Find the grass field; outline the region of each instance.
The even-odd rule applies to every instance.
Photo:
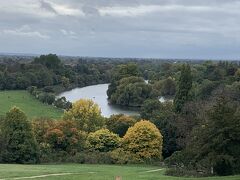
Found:
[[[0,91],[0,115],[5,115],[6,113],[11,107],[16,106],[23,110],[27,115],[30,118],[38,117],[42,117],[59,118],[63,113],[63,111],[52,106],[44,104],[40,102],[32,96],[26,91]]]
[[[79,179],[86,180],[114,180],[116,176],[121,176],[123,180],[158,180],[156,179],[163,180],[209,180],[239,180],[240,176],[215,177],[203,178],[182,178],[166,176],[164,174],[164,169],[159,169],[159,167],[147,166],[128,166],[106,165],[88,165],[76,164],[54,165],[16,165],[0,164],[0,180],[17,179],[38,179],[61,180],[75,180]]]

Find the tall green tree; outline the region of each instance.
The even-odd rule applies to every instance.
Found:
[[[182,109],[185,103],[189,98],[189,93],[192,87],[192,80],[191,69],[189,65],[190,64],[185,64],[182,66],[181,73],[178,83],[178,87],[176,95],[174,101],[174,107],[175,111],[179,113]]]
[[[146,100],[142,106],[140,114],[143,119],[147,119],[151,122],[156,125],[156,126],[161,132],[164,138],[163,139],[163,157],[165,158],[170,156],[176,151],[180,149],[180,148],[177,144],[178,131],[174,124],[176,119],[175,114],[173,110],[173,106],[172,103],[166,103],[168,102],[162,103],[156,99],[152,100]]]
[[[197,128],[196,131],[193,131],[192,139],[187,149],[194,154],[195,161],[199,164],[204,160],[208,162],[207,164],[211,167],[207,168],[210,172],[212,166],[212,173],[219,175],[228,175],[240,172],[240,156],[239,158],[240,150],[240,113],[239,108],[239,103],[234,103],[229,100],[225,99],[224,97],[220,97],[217,102],[215,106],[208,112],[206,120],[202,122],[202,125]]]
[[[31,123],[27,120],[26,114],[16,107],[13,107],[6,115],[6,116],[2,124],[2,134],[1,132],[2,137],[1,152],[2,160],[3,162],[12,163],[37,163],[38,161],[39,150],[38,147],[36,140],[33,134]]]
[[[50,69],[56,69],[60,67],[61,65],[61,61],[56,54],[49,54],[47,55],[41,55],[38,59],[38,57],[34,59],[34,63],[39,64],[41,64],[45,66]]]

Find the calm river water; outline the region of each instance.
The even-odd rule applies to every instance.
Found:
[[[100,106],[101,110],[103,116],[108,117],[114,114],[120,114],[133,115],[137,115],[139,114],[137,111],[131,110],[127,108],[124,108],[117,106],[109,104],[107,99],[107,95],[106,93],[108,88],[108,84],[101,84],[97,85],[89,86],[81,88],[76,88],[72,90],[64,92],[59,95],[59,97],[65,96],[68,101],[73,102],[74,102],[80,99],[91,99]]]

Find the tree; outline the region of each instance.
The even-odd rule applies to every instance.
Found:
[[[118,84],[121,79],[126,78],[132,76],[139,76],[140,72],[137,65],[133,63],[130,63],[126,64],[118,65],[115,69],[114,67],[113,74],[111,80],[111,82],[108,88],[107,93],[109,99],[110,99],[112,95],[117,89]]]
[[[155,99],[154,100],[150,99],[145,101],[144,100],[143,106],[141,108],[140,114],[143,119],[148,119],[150,118],[160,110],[161,110],[163,105],[162,104],[159,100]]]
[[[64,88],[68,88],[70,84],[70,81],[68,77],[67,79],[64,75],[61,80],[62,80],[62,84]]]
[[[55,95],[53,93],[49,93],[43,92],[39,94],[38,97],[38,98],[41,102],[49,104],[53,104],[55,100]]]
[[[56,69],[60,67],[61,63],[61,61],[56,54],[50,54],[46,55],[42,55],[38,58],[35,58],[34,63],[39,64],[41,64],[45,66],[50,69]]]
[[[123,138],[123,144],[122,146],[124,150],[127,154],[131,154],[132,158],[133,156],[136,161],[142,162],[145,161],[157,160],[161,159],[162,155],[162,146],[163,138],[160,132],[155,125],[150,122],[145,120],[141,120],[141,121],[136,123],[134,126],[129,128],[127,132]]]
[[[220,175],[229,175],[235,173],[239,173],[240,165],[240,157],[239,159],[240,150],[239,146],[240,142],[240,117],[239,104],[226,99],[225,97],[220,97],[217,102],[213,107],[207,114],[207,119],[205,119],[199,127],[193,132],[191,141],[188,145],[187,149],[193,153],[195,161],[200,164],[204,159],[208,161],[209,166],[208,170],[210,171],[211,167],[213,168],[213,173]]]
[[[49,144],[55,151],[65,151],[72,154],[80,150],[83,150],[85,145],[86,133],[77,129],[76,126],[76,121],[68,120],[63,120],[59,121],[56,121],[53,126],[49,127],[46,132],[44,136],[46,141],[45,142]]]
[[[68,101],[67,101],[65,97],[59,97],[61,98],[57,98],[54,102],[54,106],[55,106],[62,109],[68,110],[72,107],[72,103]]]
[[[185,64],[182,66],[181,73],[178,83],[178,87],[176,95],[174,101],[174,105],[175,111],[179,113],[182,109],[186,101],[189,100],[189,93],[191,89],[192,85],[192,80],[191,69],[189,65],[187,64],[186,66]]]
[[[63,119],[68,120],[76,120],[78,125],[79,129],[88,132],[93,132],[99,129],[103,126],[104,122],[104,120],[102,116],[101,115],[101,111],[98,105],[93,102],[92,100],[88,99],[81,99],[74,103],[73,102],[72,108],[65,112],[63,118]]]
[[[6,115],[6,116],[3,122],[2,129],[3,145],[2,143],[1,148],[3,148],[2,152],[2,156],[3,162],[12,163],[37,163],[38,159],[39,151],[37,143],[33,133],[31,124],[27,119],[26,115],[21,110],[16,107],[13,107]]]
[[[176,89],[176,84],[174,80],[172,78],[168,77],[168,78],[164,80],[162,85],[163,85],[161,90],[161,94],[164,96],[171,96],[175,95]]]
[[[107,152],[111,151],[115,149],[119,146],[120,142],[120,138],[118,135],[111,132],[107,129],[101,129],[97,131],[89,134],[87,138],[86,145],[87,150],[92,151]]]
[[[112,94],[110,99],[111,103],[120,105],[125,106],[127,106],[140,107],[146,99],[155,97],[155,96],[152,92],[152,86],[148,84],[145,83],[143,78],[139,77],[132,76],[125,78],[123,78],[121,79],[118,86],[117,87],[116,92]]]
[[[106,125],[108,129],[114,133],[118,134],[121,137],[123,137],[127,131],[129,127],[133,126],[136,122],[137,121],[133,118],[129,116],[121,114],[117,115],[113,115],[109,118],[106,121]]]
[[[175,126],[175,114],[173,110],[173,106],[172,103],[162,103],[158,100],[148,100],[146,101],[145,101],[141,109],[141,118],[145,119],[149,119],[149,121],[156,125],[156,126],[160,131],[161,129],[161,133],[163,136],[163,153],[162,153],[164,158],[171,156],[175,151],[179,150],[179,146],[177,145],[177,141],[178,133],[177,129]]]
[[[220,83],[220,82],[211,81],[207,79],[205,80],[203,80],[200,87],[198,89],[198,94],[197,94],[201,99],[205,99],[209,97],[210,95],[211,97],[211,94],[217,87]]]
[[[162,96],[171,96],[175,95],[176,91],[176,84],[173,78],[169,77],[165,79],[160,81],[156,81],[154,84],[154,88],[160,92],[158,93]]]

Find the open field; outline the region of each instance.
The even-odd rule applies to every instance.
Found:
[[[159,179],[164,180],[222,180],[239,180],[240,176],[217,177],[203,178],[183,178],[164,176],[164,170],[158,167],[150,166],[133,166],[101,165],[91,165],[75,164],[53,165],[18,165],[0,164],[0,180],[17,179],[37,179],[62,180],[60,179],[67,180],[81,179],[84,180],[113,180],[117,176],[121,176],[123,180],[155,180]]]
[[[63,111],[52,106],[44,104],[40,102],[33,97],[26,91],[21,91],[17,90],[15,91],[0,91],[0,115],[5,115],[6,113],[11,107],[16,106],[20,108],[26,113],[29,118],[40,117],[60,118],[63,113]]]

